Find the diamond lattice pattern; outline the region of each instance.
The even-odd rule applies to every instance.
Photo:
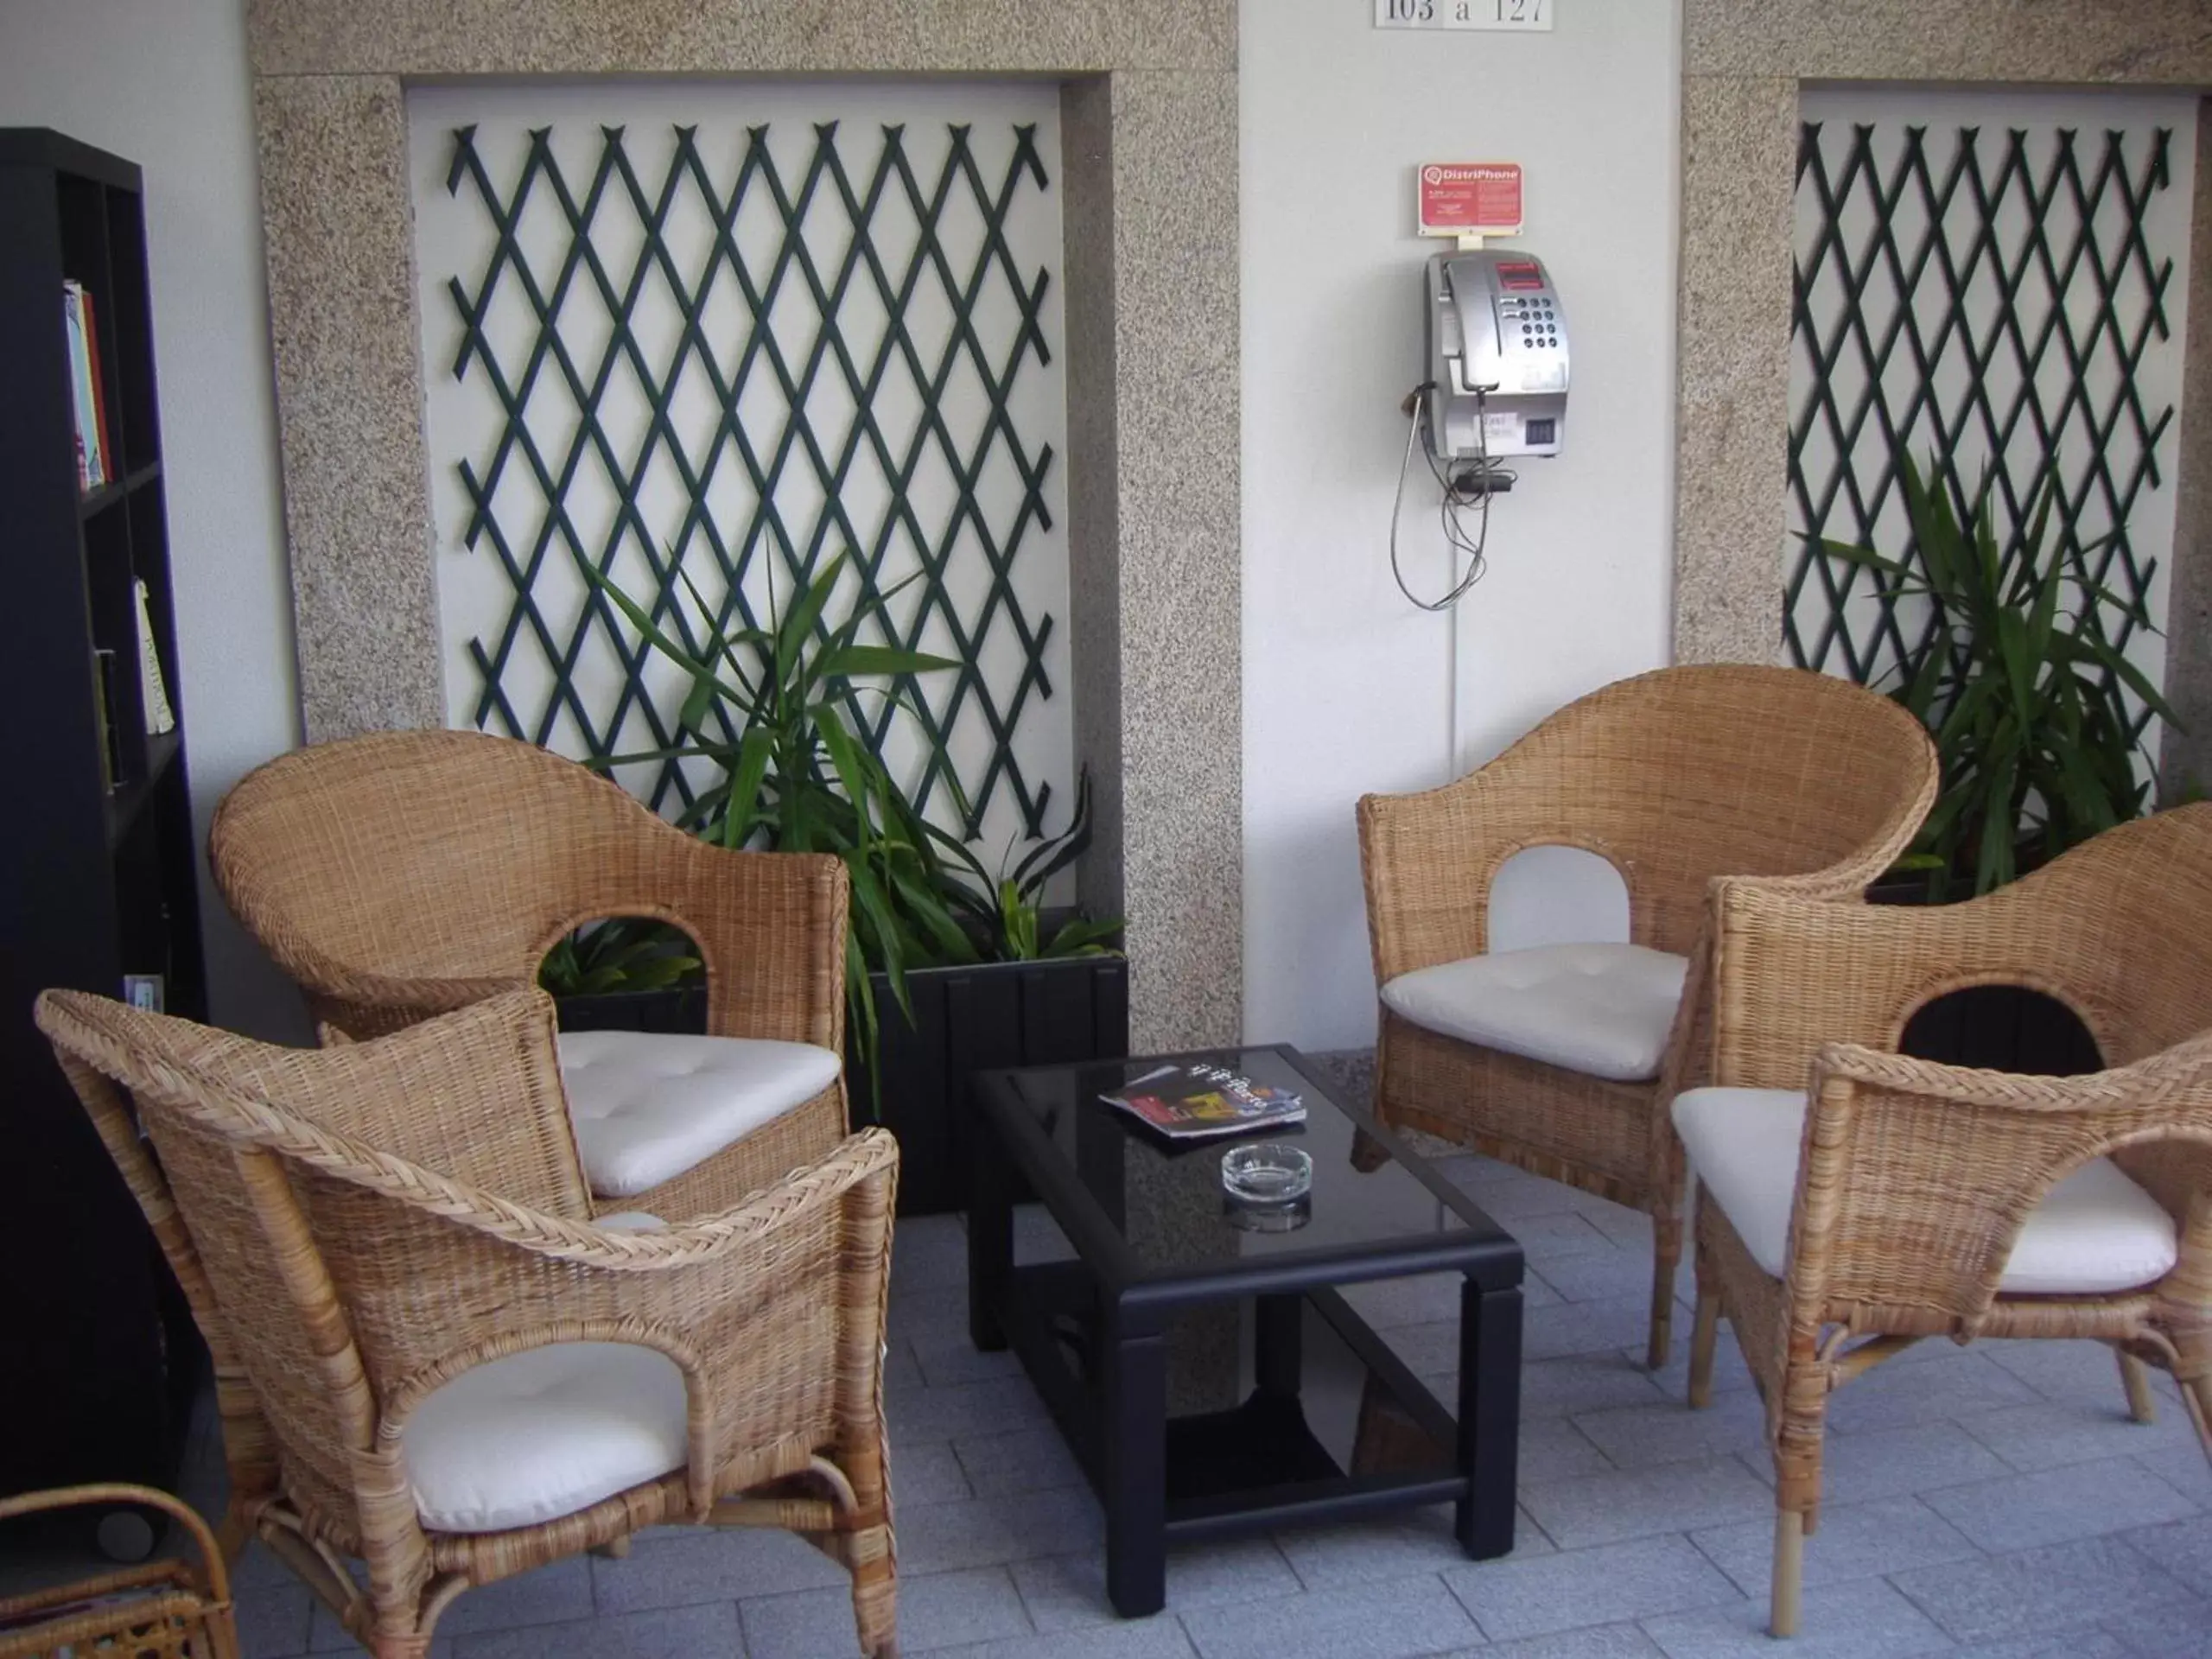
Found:
[[[1014,250],[1024,217],[1056,213],[1036,124],[830,123],[757,124],[713,143],[694,125],[529,129],[494,144],[473,124],[449,129],[445,189],[480,226],[474,252],[442,284],[457,331],[445,367],[485,410],[459,461],[461,544],[499,572],[492,620],[466,639],[473,723],[594,760],[668,747],[686,687],[584,577],[585,565],[605,574],[690,646],[702,639],[700,601],[724,627],[766,625],[790,602],[795,581],[852,550],[830,620],[861,594],[892,594],[877,640],[950,656],[963,665],[855,699],[853,717],[935,821],[975,836],[988,815],[1010,833],[1038,834],[1052,793],[1050,770],[1014,741],[1025,717],[1052,695],[1052,582],[1016,582],[1017,571],[1052,555],[1055,420],[1049,267]],[[671,760],[618,768],[624,784],[664,811],[677,811],[704,778]]]
[[[1931,451],[1950,479],[1971,493],[1989,468],[2000,529],[2017,542],[2037,480],[2053,465],[2059,480],[2052,521],[2081,574],[2138,601],[2163,604],[2154,550],[2139,545],[2139,508],[2162,484],[2158,446],[2173,423],[2174,405],[2145,369],[2171,337],[2166,310],[2175,267],[2147,233],[2155,199],[2169,188],[2169,130],[2091,132],[2050,125],[1999,130],[1828,120],[1804,124],[1800,152],[1789,472],[1795,530],[1903,556],[1912,545],[1894,460],[1902,448],[1923,465]],[[1867,574],[1793,537],[1786,565],[1785,633],[1792,661],[1866,683],[1884,683],[1929,625],[1926,610],[1878,603]],[[2153,649],[2118,606],[2102,609],[2107,633],[2132,652]]]

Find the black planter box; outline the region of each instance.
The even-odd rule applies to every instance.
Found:
[[[892,1000],[882,976],[874,977],[880,1032],[880,1121],[899,1140],[899,1214],[923,1215],[964,1209],[967,1200],[969,1078],[978,1070],[1126,1057],[1128,1051],[1126,960],[1119,957],[1091,957],[912,970],[906,976],[915,1020],[911,1026]],[[868,1067],[848,1041],[848,1090],[855,1121],[866,1121],[874,1112]]]
[[[1972,987],[1948,993],[1923,1006],[1908,1023],[1898,1045],[1901,1053],[1943,1064],[2033,1075],[2074,1076],[2099,1071],[2104,1065],[2093,1037],[2073,1011],[2050,995],[2027,987],[1999,984]],[[1867,889],[1871,904],[1929,905],[1927,878],[1916,876],[1887,879]]]
[[[906,976],[914,1020],[910,1026],[880,974],[873,977],[880,1021],[880,1115],[865,1059],[848,1042],[846,1087],[855,1122],[880,1121],[900,1141],[899,1214],[925,1215],[963,1209],[966,1200],[969,1078],[980,1069],[1120,1058],[1128,1054],[1127,962],[1116,955],[912,969]],[[563,1031],[620,1029],[670,1033],[704,1030],[704,989],[696,988],[559,998],[559,1024]]]

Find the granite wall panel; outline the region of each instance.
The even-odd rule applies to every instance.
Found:
[[[2194,782],[2212,788],[2212,100],[2199,104],[2181,409],[2176,448],[2176,519],[2166,620],[2165,691],[2183,726],[2163,730],[2159,781],[2169,801]]]
[[[1787,435],[1797,86],[1807,81],[2212,88],[2212,8],[2163,0],[1684,0],[1681,294],[1679,297],[1675,653],[1678,661],[1782,660],[1782,561],[1787,529]],[[2206,776],[2212,753],[2212,334],[2203,303],[2212,294],[2205,176],[2197,179],[2166,690],[2199,737],[2167,736],[2168,785],[2179,766]]]
[[[279,392],[280,444],[304,728],[310,741],[381,729],[440,726],[443,715],[429,511],[421,432],[423,405],[402,89],[389,78],[315,76],[259,80],[255,93],[274,361]]]

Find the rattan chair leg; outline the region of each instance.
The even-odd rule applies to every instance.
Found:
[[[2212,1460],[2212,1376],[2183,1382],[2181,1391],[2202,1448],[2209,1460]]]
[[[2115,1349],[2117,1360],[2131,1418],[2139,1424],[2151,1424],[2156,1421],[2156,1404],[2145,1363],[2139,1357],[2123,1349]]]
[[[1770,1634],[1778,1638],[1796,1635],[1801,1618],[1804,1534],[1802,1515],[1795,1510],[1777,1510],[1770,1596]]]
[[[1664,1368],[1670,1358],[1675,1283],[1682,1249],[1682,1224],[1678,1217],[1654,1221],[1655,1255],[1650,1325],[1647,1353],[1647,1366],[1655,1371]]]
[[[404,1636],[378,1636],[372,1638],[372,1652],[374,1659],[428,1659],[431,1639],[428,1635],[410,1634]]]
[[[859,1645],[864,1659],[897,1659],[895,1617],[896,1575],[893,1535],[889,1525],[875,1525],[845,1535],[851,1565],[852,1595]]]
[[[1719,1293],[1700,1284],[1698,1294],[1695,1319],[1692,1335],[1688,1388],[1688,1405],[1694,1409],[1705,1409],[1711,1404],[1713,1377],[1715,1362],[1719,1309]]]
[[[234,1568],[254,1535],[253,1529],[238,1503],[233,1498],[216,1529],[217,1542],[226,1567]]]

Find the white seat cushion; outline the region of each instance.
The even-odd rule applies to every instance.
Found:
[[[2023,1223],[1999,1287],[2005,1294],[2091,1295],[2117,1292],[2151,1283],[2171,1270],[2177,1258],[2176,1229],[2171,1215],[2107,1158],[2097,1158],[2081,1166],[2056,1184]],[[1783,1277],[1807,1103],[1804,1090],[1706,1088],[1684,1092],[1674,1102],[1673,1118],[1696,1173],[1764,1272]]]
[[[1427,1030],[1588,1075],[1620,1082],[1656,1077],[1688,966],[1684,957],[1629,944],[1570,944],[1502,952],[1433,966],[1399,976],[1382,986],[1381,999],[1393,1013]]]
[[[668,1356],[654,1349],[621,1343],[571,1342],[530,1350],[479,1365],[441,1386],[424,1399],[404,1425],[403,1444],[418,1515],[426,1529],[465,1533],[496,1531],[556,1519],[683,1466],[687,1457],[686,1393],[682,1372]]]
[[[606,1031],[563,1033],[558,1039],[559,1062],[583,1170],[595,1196],[634,1196],[681,1174],[726,1147],[817,1095],[837,1077],[842,1062],[834,1052],[814,1046],[775,1040]]]

